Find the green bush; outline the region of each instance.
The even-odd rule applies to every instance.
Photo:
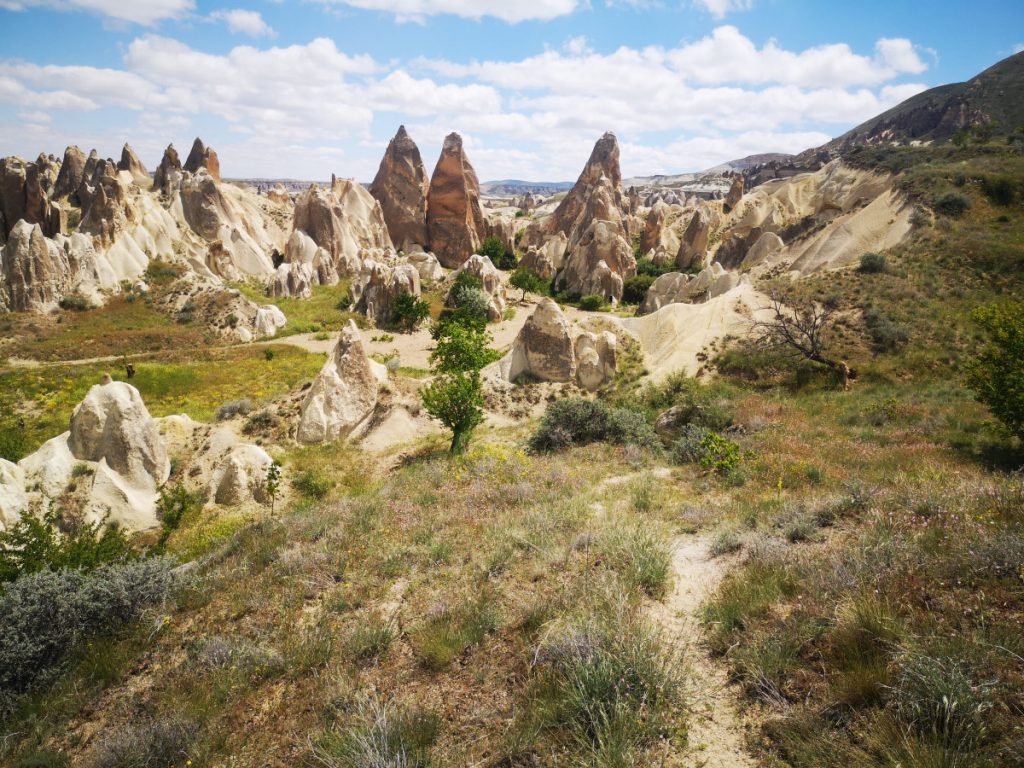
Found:
[[[982,184],[983,191],[993,204],[1003,206],[1008,206],[1013,203],[1017,194],[1017,184],[1012,177],[1000,175],[1001,176],[985,177]]]
[[[314,500],[322,500],[329,494],[334,484],[331,478],[314,469],[305,469],[292,480],[292,486],[304,497]]]
[[[876,253],[869,252],[861,255],[859,263],[858,271],[865,274],[877,274],[887,272],[887,262],[883,255]]]
[[[368,699],[360,702],[355,713],[341,712],[338,725],[319,736],[312,747],[318,763],[326,768],[428,768],[430,764],[430,751],[438,738],[441,722],[437,716],[425,710],[385,704],[376,699]]]
[[[392,310],[391,322],[408,330],[412,330],[424,320],[430,316],[430,308],[427,302],[411,294],[403,293],[396,297]]]
[[[0,458],[16,463],[27,455],[29,447],[24,429],[17,425],[11,424],[0,425]]]
[[[4,619],[0,624],[0,694],[19,694],[40,679],[48,676],[64,662],[68,654],[84,640],[111,632],[139,618],[144,610],[167,599],[180,580],[172,573],[177,564],[173,558],[162,557],[102,566],[90,572],[67,569],[56,571],[45,570],[19,578],[8,584],[0,595],[0,614]]]
[[[671,263],[660,265],[655,264],[652,260],[644,258],[637,259],[637,275],[647,276],[655,278],[673,271],[675,271],[675,265]]]
[[[703,438],[700,445],[701,455],[699,462],[701,467],[723,474],[735,469],[739,465],[741,458],[741,453],[739,445],[725,437],[709,431]]]
[[[198,733],[198,729],[195,724],[176,719],[159,718],[111,730],[103,736],[94,753],[90,768],[140,768],[144,766],[170,766],[187,765],[191,763],[189,751]]]
[[[510,270],[515,269],[517,262],[515,255],[512,251],[508,250],[499,238],[495,237],[490,237],[485,240],[478,250],[478,253],[489,258],[496,268],[503,270]]]
[[[179,527],[185,517],[201,508],[205,500],[203,492],[189,492],[184,486],[179,484],[173,487],[167,486],[162,490],[157,505],[157,515],[163,524],[163,530],[161,535],[160,544],[165,543],[170,534]]]
[[[576,397],[555,402],[549,405],[538,429],[531,437],[530,446],[534,451],[541,452],[560,450],[573,445],[584,445],[595,442],[609,442],[619,444],[631,444],[655,449],[660,445],[656,435],[641,413],[623,408],[612,408],[601,402]]]
[[[85,298],[81,296],[72,294],[62,297],[58,303],[61,309],[73,311],[84,311],[91,308],[90,302]]]
[[[974,311],[973,318],[988,336],[987,342],[968,366],[968,384],[975,392],[978,399],[988,407],[1013,435],[1024,438],[1024,304],[1007,303],[982,307]]]
[[[548,285],[547,281],[528,267],[520,266],[511,275],[509,281],[509,285],[522,291],[523,293],[522,299],[525,300],[525,296],[527,292],[537,293],[543,295],[547,293]]]
[[[22,576],[45,570],[76,569],[87,571],[109,564],[133,559],[135,555],[125,534],[115,522],[109,525],[81,523],[69,526],[63,533],[57,529],[55,514],[42,519],[30,514],[23,517],[6,531],[0,531],[0,583],[13,581]]]
[[[680,429],[680,435],[672,444],[670,450],[673,460],[680,464],[693,463],[699,463],[703,455],[703,445],[705,437],[712,432],[707,428],[696,424],[689,423],[683,425]]]
[[[906,327],[893,321],[882,311],[874,307],[869,307],[864,313],[865,324],[877,351],[893,351],[909,341],[909,333]]]
[[[584,311],[601,311],[604,307],[604,300],[602,296],[594,294],[580,297],[579,304],[579,308]]]
[[[644,274],[640,274],[625,279],[622,301],[623,304],[640,304],[644,299],[649,289],[654,282],[656,278],[652,276]]]
[[[935,199],[933,206],[934,210],[938,213],[953,218],[958,218],[965,214],[971,207],[971,202],[970,198],[963,194],[954,192],[948,192]]]

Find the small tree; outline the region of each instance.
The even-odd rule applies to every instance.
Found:
[[[1014,303],[979,307],[974,313],[973,318],[987,334],[989,340],[968,366],[968,384],[974,390],[979,401],[985,404],[1013,435],[1024,439],[1024,304]]]
[[[848,388],[850,379],[854,377],[846,362],[832,358],[826,351],[827,346],[835,318],[835,307],[813,302],[792,302],[787,307],[778,296],[772,295],[769,319],[755,322],[753,326],[757,344],[763,348],[775,350],[822,365],[835,372],[844,389]]]
[[[497,268],[503,270],[514,269],[516,265],[516,259],[515,255],[511,250],[507,249],[504,243],[498,237],[487,237],[477,251],[482,255],[488,257]]]
[[[509,284],[513,287],[523,291],[521,301],[525,301],[526,293],[529,292],[541,294],[546,292],[548,282],[529,267],[519,266],[512,274],[509,279]]]
[[[265,492],[270,501],[271,513],[272,517],[274,514],[275,504],[280,488],[281,479],[282,475],[280,463],[275,460],[267,467],[265,482]]]
[[[424,389],[421,396],[427,413],[444,424],[453,434],[450,451],[453,456],[463,453],[468,446],[473,430],[482,422],[484,402],[480,370],[495,359],[495,353],[488,348],[492,336],[478,324],[464,324],[453,319],[435,328],[436,347],[431,355],[432,370],[436,377],[432,383]]]
[[[416,328],[418,324],[430,316],[429,303],[411,294],[403,293],[396,297],[392,310],[392,323],[410,331]]]

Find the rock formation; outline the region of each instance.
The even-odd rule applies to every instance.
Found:
[[[239,444],[232,449],[213,472],[209,485],[209,495],[217,505],[234,506],[251,501],[262,503],[267,500],[266,485],[267,470],[274,461],[263,448],[249,444]]]
[[[380,205],[363,186],[353,181],[333,179],[330,189],[325,190],[313,185],[296,200],[293,229],[306,233],[316,245],[330,253],[335,273],[340,276],[358,275],[366,258],[380,259],[393,248]]]
[[[427,226],[431,249],[445,268],[456,268],[463,264],[480,246],[484,238],[485,225],[481,208],[479,182],[475,172],[464,152],[461,137],[455,132],[445,138],[441,154],[433,174],[428,193]]]
[[[55,199],[70,197],[72,203],[77,204],[77,192],[83,180],[86,161],[86,155],[76,146],[68,146],[65,151],[58,176],[51,195]]]
[[[785,246],[784,242],[777,234],[770,232],[766,232],[760,236],[750,248],[747,253],[741,265],[741,269],[749,269],[765,261],[783,250]]]
[[[577,337],[574,346],[577,365],[577,379],[580,386],[589,391],[596,391],[605,383],[614,378],[617,368],[617,339],[614,333],[606,330],[598,334],[586,332]]]
[[[556,288],[580,295],[600,295],[606,301],[621,301],[625,279],[636,274],[636,262],[631,245],[612,222],[595,219],[581,239],[556,280]]]
[[[401,295],[406,294],[418,297],[421,293],[420,276],[415,266],[408,264],[393,266],[370,260],[366,262],[363,275],[350,287],[355,311],[361,312],[374,321],[377,326],[384,326],[392,321],[395,300]]]
[[[407,257],[409,262],[416,268],[419,274],[421,282],[431,283],[443,280],[446,274],[440,263],[434,254],[419,250],[409,253]]]
[[[72,455],[77,459],[94,462],[105,461],[109,467],[135,485],[156,487],[166,481],[170,471],[170,466],[157,425],[150,415],[137,389],[125,382],[110,382],[93,386],[72,414],[68,442]]]
[[[649,289],[639,309],[638,314],[649,314],[669,304],[680,303],[696,303],[706,301],[725,294],[740,284],[742,278],[737,274],[726,270],[716,262],[696,275],[691,275],[675,272],[662,275],[656,279]]]
[[[117,167],[119,171],[126,171],[130,173],[137,183],[142,184],[149,182],[149,173],[142,162],[129,144],[125,143],[122,152],[120,160]]]
[[[744,189],[744,182],[742,176],[738,176],[733,182],[724,200],[723,207],[724,212],[728,214],[735,208],[743,197]]]
[[[489,322],[498,322],[502,320],[507,304],[507,298],[506,291],[499,272],[488,257],[476,254],[469,257],[458,270],[454,271],[450,276],[453,283],[459,274],[465,272],[474,275],[481,279],[483,290],[489,297],[488,318]],[[450,291],[446,302],[452,305],[452,297]]]
[[[271,277],[267,290],[267,296],[278,298],[294,298],[307,299],[312,296],[312,287],[320,283],[311,263],[282,263]]]
[[[341,333],[335,349],[311,387],[302,405],[297,437],[300,442],[308,444],[331,442],[349,435],[372,414],[377,402],[378,384],[361,341],[358,328],[351,321]]]
[[[520,265],[530,269],[543,278],[550,279],[564,266],[567,257],[568,239],[564,233],[559,232],[550,238],[541,246],[530,246],[526,253],[520,261]]]
[[[702,268],[707,260],[707,251],[709,246],[711,225],[708,217],[704,209],[700,208],[694,214],[684,232],[676,258],[676,267],[682,270],[689,270],[695,267]]]
[[[28,507],[28,499],[25,490],[25,472],[21,467],[6,460],[0,458],[0,532],[16,524]]]
[[[153,188],[156,192],[169,193],[180,183],[182,168],[178,153],[173,144],[167,147],[154,175]]]
[[[336,269],[334,259],[329,251],[317,245],[311,237],[301,230],[294,230],[289,237],[285,247],[284,262],[281,266],[291,267],[302,264],[308,265],[312,269],[315,279],[313,284],[332,285],[339,281],[339,276]]]
[[[214,180],[218,182],[221,180],[219,160],[215,151],[211,148],[205,146],[201,139],[197,137],[185,162],[183,170],[189,173],[195,173],[201,169],[205,169]]]
[[[98,280],[95,262],[87,256],[82,258],[77,251],[63,249],[44,235],[40,226],[22,220],[17,223],[0,255],[0,310],[46,312],[56,309],[61,298],[77,290],[82,283],[88,283],[90,293]]]
[[[370,193],[380,204],[392,243],[399,249],[408,251],[414,243],[424,247],[429,243],[427,231],[427,198],[430,182],[418,148],[402,125],[389,144],[374,180],[369,189]]]

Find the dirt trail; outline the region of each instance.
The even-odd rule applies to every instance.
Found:
[[[753,768],[757,764],[744,748],[744,723],[737,711],[736,697],[728,682],[725,669],[708,657],[706,650],[700,646],[701,629],[698,617],[700,605],[718,585],[726,571],[726,562],[710,558],[709,540],[702,536],[685,536],[677,540],[673,555],[674,588],[663,603],[657,603],[653,611],[653,616],[682,655],[689,671],[688,701],[691,712],[689,720],[689,745],[686,752],[687,764],[711,768]]]

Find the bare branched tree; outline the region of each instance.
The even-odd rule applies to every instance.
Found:
[[[850,379],[855,377],[846,362],[832,358],[826,351],[828,340],[836,315],[835,307],[811,301],[784,303],[778,295],[772,293],[770,306],[771,316],[763,320],[756,320],[753,324],[755,342],[762,347],[820,364],[835,372],[844,389],[848,388]]]

